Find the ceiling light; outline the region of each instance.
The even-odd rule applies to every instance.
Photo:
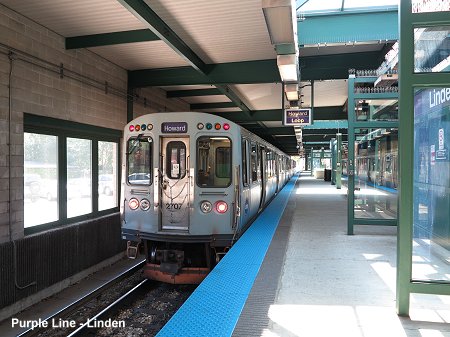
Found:
[[[285,82],[298,82],[299,75],[298,66],[298,56],[295,54],[291,54],[287,55],[277,55],[277,63],[282,81]]]
[[[297,42],[297,22],[295,10],[296,2],[293,0],[262,0],[262,8],[271,41],[271,43],[277,47],[281,45],[287,45],[283,47],[291,48],[291,53],[295,53],[298,49]]]
[[[294,83],[296,84],[285,84],[284,88],[287,99],[287,100],[292,101],[298,101],[299,96],[298,89],[298,84]]]

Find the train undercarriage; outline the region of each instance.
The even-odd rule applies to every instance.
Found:
[[[147,262],[144,268],[144,274],[146,278],[162,282],[176,284],[200,284],[204,279],[225,254],[230,247],[221,247],[213,245],[211,242],[195,243],[169,242],[162,242],[147,240],[143,240],[143,247]]]

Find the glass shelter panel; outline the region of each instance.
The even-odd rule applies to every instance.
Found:
[[[354,217],[364,219],[397,219],[397,198],[398,176],[398,131],[394,128],[378,128],[376,129],[356,129],[355,158],[355,189],[354,196],[355,200]]]
[[[394,120],[398,120],[398,100],[394,99],[360,99],[355,101],[355,119],[357,122],[362,121],[371,121]]]
[[[416,89],[414,103],[414,156],[413,209],[413,241],[412,274],[413,280],[438,281],[450,281],[450,163],[449,158],[450,138],[450,88],[435,88],[431,89]],[[440,101],[435,100],[438,94],[443,96]]]
[[[56,136],[32,133],[24,133],[24,228],[59,220],[58,209],[58,139]]]
[[[439,12],[450,11],[450,0],[442,0],[438,1],[428,0],[413,0],[411,1],[412,5],[412,13],[434,12]]]
[[[427,72],[450,72],[450,26],[438,26],[436,27],[423,27],[414,29],[414,67],[416,73]]]

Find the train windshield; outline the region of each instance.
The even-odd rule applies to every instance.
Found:
[[[204,136],[197,139],[197,184],[201,187],[228,187],[231,183],[231,140],[226,137],[214,137]]]
[[[152,140],[150,137],[146,137],[138,136],[137,138],[135,137],[129,139],[127,143],[127,180],[128,184],[133,185],[151,185],[152,155]]]

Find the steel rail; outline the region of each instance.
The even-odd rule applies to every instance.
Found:
[[[134,294],[150,281],[146,278],[133,288],[112,303],[97,314],[93,317],[88,319],[85,323],[80,326],[74,331],[66,337],[72,337],[76,336],[81,333],[85,332],[85,330],[89,328],[93,328],[97,329],[99,328],[94,326],[90,325],[99,318],[105,314],[111,311],[117,307],[126,299],[131,295]]]
[[[116,277],[101,285],[87,294],[49,316],[41,321],[43,322],[47,321],[48,322],[57,317],[64,315],[68,315],[74,312],[78,309],[84,304],[90,301],[114,285],[126,278],[135,273],[145,265],[145,260],[144,260],[131,267],[120,274]],[[28,337],[35,336],[43,332],[44,327],[37,327],[33,328],[30,328],[17,336],[18,337]]]

